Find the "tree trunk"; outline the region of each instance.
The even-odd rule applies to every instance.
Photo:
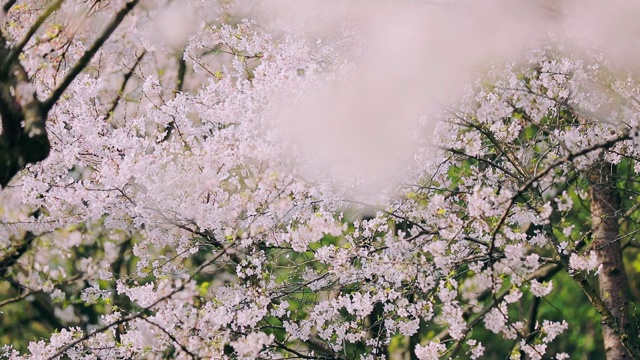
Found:
[[[620,198],[616,185],[616,179],[614,165],[604,161],[600,161],[589,170],[593,240],[592,247],[596,254],[601,267],[598,278],[600,296],[618,322],[620,329],[629,335],[631,326],[628,313],[629,297],[627,278],[622,257],[622,250],[619,235],[618,213],[620,209]],[[631,358],[629,354],[621,342],[616,330],[602,323],[602,329],[607,360],[627,359]]]
[[[8,66],[8,74],[2,73],[3,69],[0,64],[0,115],[2,122],[2,131],[0,135],[0,188],[7,186],[11,179],[28,164],[39,162],[47,158],[50,151],[50,147],[45,124],[47,117],[48,109],[43,108],[42,103],[38,100],[35,88],[31,83],[27,71],[17,62]],[[4,63],[9,55],[9,49],[5,48],[1,44],[0,49],[0,63]],[[0,42],[5,41],[0,34]]]

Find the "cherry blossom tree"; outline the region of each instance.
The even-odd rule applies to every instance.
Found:
[[[601,325],[602,351],[608,359],[640,359],[636,318],[637,268],[628,264],[637,256],[639,144],[640,109],[638,77],[599,51],[570,49],[552,37],[527,51],[524,61],[496,59],[482,75],[476,75],[456,100],[427,111],[404,136],[414,142],[408,171],[397,174],[392,197],[363,197],[347,189],[363,185],[307,176],[305,165],[323,155],[307,151],[277,123],[313,96],[334,90],[337,83],[353,81],[359,59],[374,47],[356,26],[343,25],[338,32],[305,34],[268,23],[247,3],[226,1],[108,1],[60,0],[52,1],[8,1],[4,7],[0,76],[2,131],[0,145],[0,319],[1,359],[231,358],[378,359],[500,358],[566,359],[575,354],[567,339],[586,325],[565,316],[553,297],[567,288],[572,300],[594,310]]]

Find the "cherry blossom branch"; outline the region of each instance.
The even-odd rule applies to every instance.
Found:
[[[629,140],[631,137],[627,132],[621,135],[603,143],[593,145],[576,152],[570,153],[564,157],[552,163],[544,170],[529,179],[526,183],[519,187],[516,193],[511,197],[507,206],[491,234],[491,241],[488,255],[493,266],[492,254],[494,249],[497,234],[506,220],[517,198],[523,195],[529,188],[556,168],[579,157],[587,154],[593,151],[610,147],[621,141]],[[614,331],[627,351],[632,355],[634,359],[640,359],[640,350],[635,343],[630,341],[630,337],[618,322],[617,318],[613,315],[595,289],[590,286],[584,274],[579,273],[576,275],[578,285],[601,315],[604,323]],[[570,271],[567,256],[561,256],[563,265],[567,271]]]
[[[515,203],[516,199],[523,195],[530,187],[543,178],[556,168],[579,157],[597,150],[610,147],[621,141],[632,139],[628,133],[625,133],[604,143],[596,144],[591,146],[569,154],[562,158],[557,160],[551,164],[544,170],[532,177],[519,187],[515,194],[511,197],[507,206],[497,224],[492,232],[491,238],[492,240],[490,245],[489,254],[491,254],[494,248],[496,236],[507,218],[511,209]]]
[[[119,11],[103,31],[102,33],[76,62],[59,85],[51,94],[48,99],[43,102],[43,109],[46,114],[55,104],[73,81],[83,70],[89,63],[93,57],[103,45],[124,19],[133,9],[138,4],[140,0],[131,0]]]
[[[467,126],[476,130],[486,137],[491,143],[499,152],[503,156],[507,159],[510,164],[524,177],[527,176],[527,171],[524,170],[524,166],[519,162],[516,155],[511,152],[509,152],[503,148],[502,144],[499,143],[491,133],[481,126],[458,115],[452,112],[456,118],[463,122],[463,126]]]
[[[216,261],[225,254],[226,254],[230,247],[227,247],[218,252],[216,256],[200,265],[189,277],[189,278],[181,283],[181,285],[166,295],[161,297],[152,303],[136,313],[120,319],[109,324],[104,325],[85,335],[69,343],[62,347],[54,354],[47,359],[49,360],[53,360],[62,355],[71,348],[89,339],[95,335],[106,331],[114,327],[142,317],[151,309],[160,303],[171,298],[173,296],[184,289],[188,283],[194,279],[196,275],[200,273],[202,270]]]
[[[74,65],[63,80],[46,101],[40,102],[27,73],[18,60],[24,46],[47,18],[60,7],[64,0],[56,0],[51,6],[44,11],[29,30],[20,43],[14,49],[5,49],[4,44],[5,39],[0,39],[0,56],[5,58],[2,64],[0,75],[0,112],[2,119],[2,134],[0,138],[0,187],[6,186],[13,177],[28,164],[42,161],[48,157],[50,150],[50,143],[47,136],[45,122],[48,113],[78,74],[88,65],[91,59],[102,46],[127,15],[140,0],[132,0],[121,10],[94,43]]]
[[[399,219],[419,228],[421,231],[421,235],[428,234],[437,234],[437,233],[429,230],[420,224],[405,217],[401,215],[396,214],[395,212],[386,210],[381,208],[372,206],[368,204],[359,201],[353,200],[344,200],[347,202],[363,206],[369,207],[393,217]]]
[[[115,110],[119,104],[120,100],[121,100],[127,85],[130,79],[134,73],[136,68],[140,63],[146,54],[146,50],[143,50],[141,54],[137,56],[135,63],[133,65],[125,75],[121,86],[116,97],[113,102],[111,106],[107,112],[107,117],[112,117]]]
[[[56,0],[44,11],[43,11],[18,44],[12,48],[9,54],[6,58],[2,67],[4,73],[13,63],[18,61],[18,58],[21,53],[26,45],[48,17],[60,8],[64,0]]]
[[[464,340],[475,326],[496,306],[510,293],[511,289],[507,288],[495,296],[492,302],[484,308],[471,320],[463,331],[461,340],[457,340],[454,346],[448,351],[451,351],[451,358],[455,358],[463,344],[462,340]],[[544,280],[552,277],[563,268],[555,263],[539,269],[527,277],[525,281],[530,281],[534,279],[539,280]],[[442,341],[449,336],[449,331],[448,329],[437,335],[437,338]],[[469,316],[472,312],[470,311],[465,313]],[[483,293],[479,296],[482,297]]]
[[[499,170],[508,175],[512,178],[516,180],[520,180],[520,178],[512,172],[500,165],[496,163],[479,156],[470,155],[461,150],[456,149],[442,146],[436,146],[436,148],[458,155],[464,156],[486,164],[493,168],[499,169]]]
[[[314,337],[310,337],[307,341],[311,347],[313,347],[325,353],[332,354],[334,358],[335,359],[342,360],[346,360],[346,356],[343,354],[335,351],[330,347],[326,344],[320,340]]]
[[[190,351],[162,326],[153,322],[147,318],[145,317],[140,317],[142,320],[158,328],[159,329],[166,335],[175,343],[187,354],[193,359],[199,359],[200,357],[194,354]]]

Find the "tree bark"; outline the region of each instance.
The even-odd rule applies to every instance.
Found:
[[[603,323],[602,329],[606,354],[608,360],[631,359],[630,355],[622,343],[618,334],[630,334],[631,326],[628,310],[629,300],[628,282],[623,262],[621,245],[619,235],[618,213],[620,209],[620,197],[617,189],[614,165],[604,161],[600,161],[589,170],[589,174],[591,202],[591,212],[593,235],[592,247],[596,254],[601,267],[598,277],[600,296],[617,321],[618,329],[613,328]]]
[[[38,100],[36,91],[32,84],[26,71],[17,59],[15,62],[0,66],[0,117],[2,121],[2,131],[0,135],[0,188],[7,186],[12,177],[25,168],[27,164],[35,163],[43,160],[49,155],[50,145],[47,135],[45,124],[47,113],[42,107],[42,103]],[[5,39],[0,35],[0,60],[0,64],[5,64],[10,55],[11,50],[4,45]]]

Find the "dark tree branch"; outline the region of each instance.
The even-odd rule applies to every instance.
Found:
[[[156,327],[161,330],[161,332],[168,336],[169,337],[171,341],[178,345],[182,350],[184,352],[189,355],[192,359],[200,359],[200,357],[194,354],[190,351],[181,343],[170,333],[164,328],[160,325],[153,322],[147,318],[145,317],[141,317],[142,320]]]
[[[185,75],[186,75],[186,62],[184,58],[184,51],[179,55],[181,55],[178,60],[178,71],[175,91],[178,93],[183,91]]]
[[[458,155],[464,156],[471,159],[484,163],[491,167],[498,169],[512,178],[516,180],[521,180],[517,175],[500,165],[496,163],[482,157],[470,155],[461,150],[457,149],[440,146],[436,146],[436,148]]]
[[[94,56],[124,19],[128,13],[130,13],[139,2],[139,0],[133,0],[128,2],[124,8],[120,10],[95,41],[92,45],[73,66],[66,75],[64,79],[52,93],[48,99],[44,101],[43,109],[46,113],[52,108],[73,81],[84,69],[89,63]]]
[[[128,72],[124,75],[123,82],[118,92],[118,94],[107,113],[107,116],[111,117],[113,113],[119,104],[120,100],[121,100],[127,85],[130,79],[134,75],[135,69],[139,64],[142,60],[146,54],[146,50],[143,50],[141,54],[137,57],[135,62]]]
[[[36,237],[30,232],[27,232],[17,248],[13,252],[9,253],[6,257],[0,258],[0,277],[4,277],[5,274],[9,267],[16,263],[19,258],[28,250],[31,244]]]
[[[9,0],[3,5],[2,10],[5,12],[3,13],[8,13],[8,12],[11,8],[17,1],[18,0]]]
[[[536,323],[538,315],[539,307],[541,298],[536,296],[532,296],[532,302],[530,306],[528,318],[527,331],[525,339],[526,343],[532,343],[537,333],[536,330]],[[522,359],[527,359],[529,358],[522,349],[520,352]]]
[[[17,296],[0,302],[0,307],[2,307],[13,303],[18,302],[24,299],[33,293],[31,290],[27,290],[22,294]]]
[[[56,0],[44,11],[40,15],[29,29],[20,42],[13,47],[3,63],[2,70],[5,71],[14,63],[18,61],[19,56],[28,42],[50,15],[59,9],[64,1],[65,0]]]

